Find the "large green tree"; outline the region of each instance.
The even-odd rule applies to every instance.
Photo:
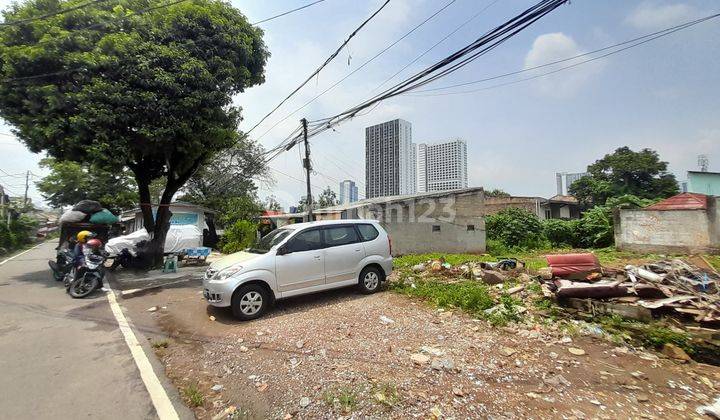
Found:
[[[678,193],[678,185],[674,175],[667,171],[668,165],[666,161],[661,161],[657,152],[648,148],[635,152],[626,146],[617,149],[611,154],[607,155],[587,167],[588,175],[571,184],[568,191],[582,202],[597,205],[605,204],[608,198],[626,195],[633,195],[641,198],[650,199],[665,198]]]
[[[149,248],[155,265],[161,262],[162,250],[171,214],[167,205],[176,193],[208,158],[242,139],[237,130],[242,108],[233,104],[232,96],[264,81],[264,68],[268,54],[260,29],[250,25],[242,13],[225,2],[212,0],[190,0],[169,5],[159,0],[124,0],[94,3],[90,6],[40,19],[26,20],[81,5],[86,0],[30,0],[21,4],[15,3],[3,13],[5,22],[23,21],[16,25],[4,26],[0,31],[0,116],[10,123],[18,137],[34,152],[45,151],[56,159],[92,162],[108,170],[131,169],[136,180],[145,226],[153,236]],[[152,181],[164,177],[165,182],[156,219],[153,215],[149,185]]]
[[[116,213],[136,206],[138,197],[137,188],[133,175],[129,170],[117,172],[110,172],[96,166],[86,165],[71,161],[58,161],[52,158],[41,159],[40,165],[50,169],[50,173],[39,181],[36,184],[44,199],[53,207],[61,207],[75,204],[81,200],[88,199],[98,201],[105,207]]]
[[[318,208],[323,208],[330,207],[334,206],[338,204],[337,197],[336,193],[328,186],[320,193],[316,206]]]

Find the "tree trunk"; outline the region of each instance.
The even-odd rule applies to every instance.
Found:
[[[170,227],[170,221],[172,214],[169,207],[173,197],[179,187],[169,178],[161,198],[156,215],[155,225],[152,234],[152,238],[150,242],[148,250],[151,255],[152,266],[157,267],[162,266],[164,261],[164,246],[168,231]]]
[[[136,166],[130,166],[130,167],[134,174],[138,189],[140,204],[139,206],[143,217],[143,225],[149,234],[154,230],[155,226],[152,210],[152,199],[149,187],[152,180],[147,175],[140,167],[140,165]]]

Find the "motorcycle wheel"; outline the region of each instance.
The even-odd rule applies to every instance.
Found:
[[[68,290],[69,295],[74,298],[83,298],[87,296],[95,290],[98,286],[99,282],[97,278],[93,276],[89,278],[88,277],[84,277],[76,280],[71,283]]]

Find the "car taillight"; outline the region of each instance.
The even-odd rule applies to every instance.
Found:
[[[391,256],[392,254],[392,241],[390,236],[388,234],[388,238],[389,252]]]

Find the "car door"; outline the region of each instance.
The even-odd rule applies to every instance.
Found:
[[[322,247],[321,232],[319,227],[302,231],[295,235],[282,247],[286,252],[282,255],[276,255],[276,278],[279,292],[289,292],[325,284],[324,255]]]
[[[325,263],[326,283],[329,284],[353,280],[357,280],[361,267],[359,267],[361,262],[365,256],[365,251],[354,225],[339,225],[337,226],[330,226],[323,228],[324,253]]]

